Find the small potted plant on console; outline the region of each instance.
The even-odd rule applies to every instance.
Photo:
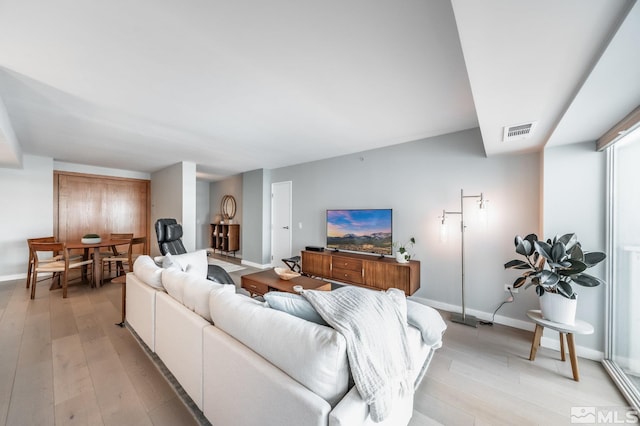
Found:
[[[394,248],[397,247],[396,254],[396,258],[397,262],[402,263],[407,263],[411,259],[412,255],[408,250],[408,247],[413,247],[416,241],[414,237],[412,237],[406,242],[408,243],[402,244],[397,242],[393,244]]]

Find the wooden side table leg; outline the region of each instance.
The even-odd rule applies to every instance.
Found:
[[[566,337],[564,337],[564,333],[560,332],[559,333],[560,341],[560,345],[561,359],[563,362],[566,361],[564,341]]]
[[[533,338],[532,343],[529,360],[533,361],[534,360],[539,346],[543,328],[540,324],[536,324],[536,326]]]
[[[579,377],[578,362],[575,350],[574,336],[573,333],[567,333],[567,339],[572,370],[574,380],[579,382]]]

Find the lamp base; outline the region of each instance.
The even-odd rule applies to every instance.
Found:
[[[478,325],[478,320],[475,316],[469,315],[465,315],[457,313],[452,313],[450,319],[453,322],[462,324],[473,327],[477,327]]]

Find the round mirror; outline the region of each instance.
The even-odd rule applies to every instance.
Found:
[[[231,195],[224,195],[221,202],[221,212],[225,220],[229,220],[233,219],[236,213],[236,202],[235,198]]]

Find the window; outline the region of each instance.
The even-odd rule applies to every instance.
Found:
[[[608,251],[609,255],[608,288],[608,313],[606,358],[604,364],[626,397],[638,408],[640,404],[640,219],[640,186],[640,125],[607,149],[608,161],[608,201]]]

